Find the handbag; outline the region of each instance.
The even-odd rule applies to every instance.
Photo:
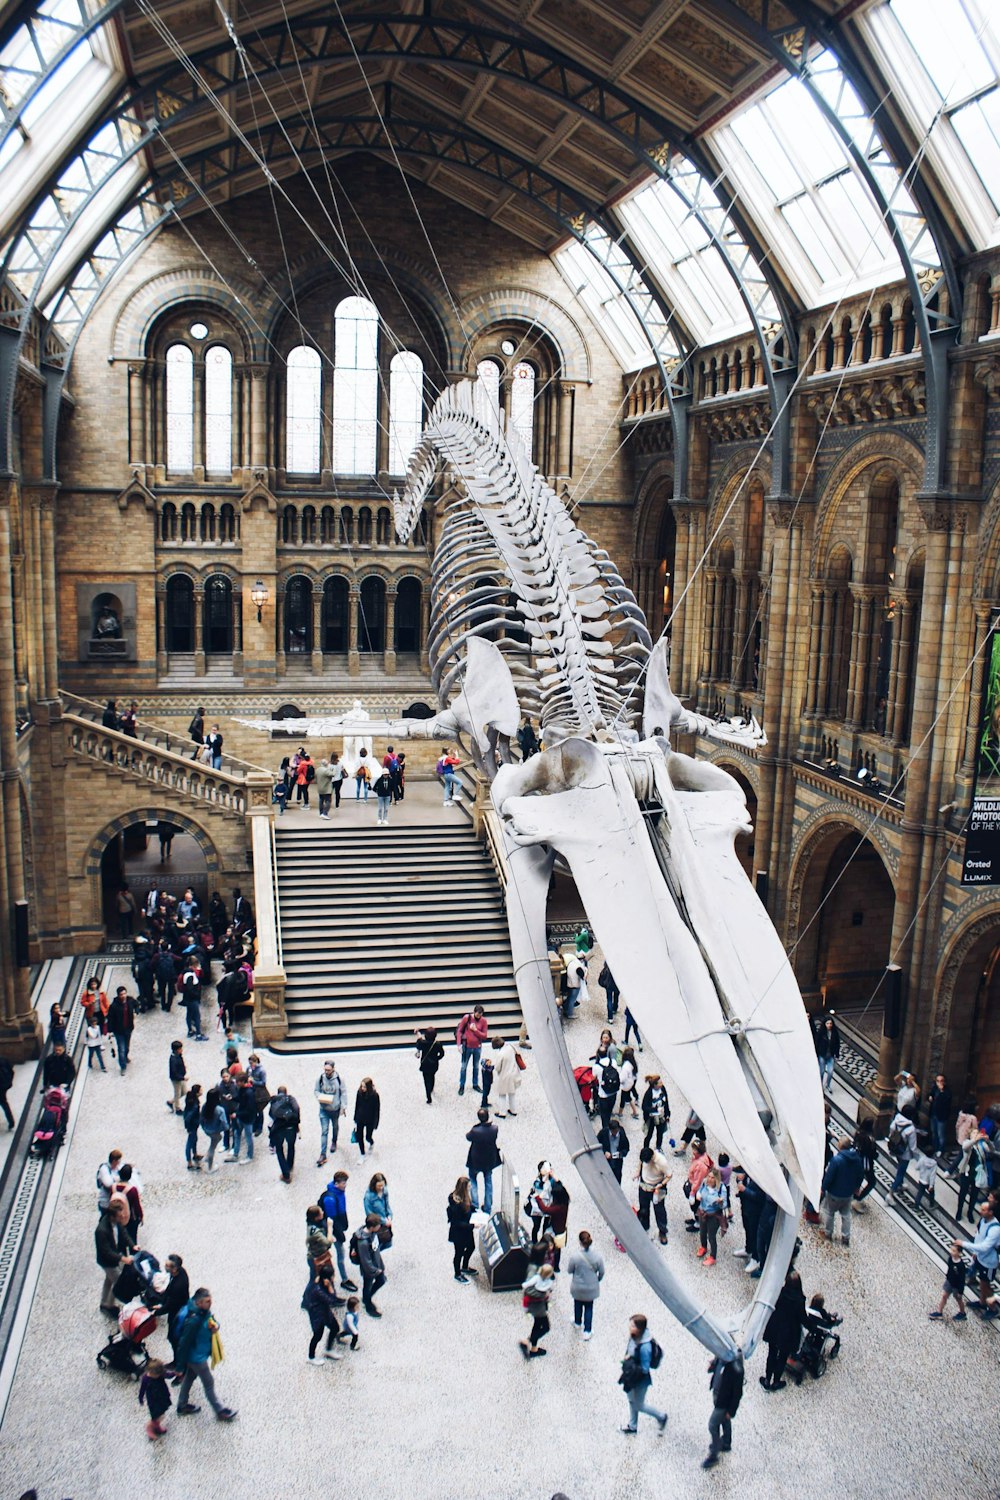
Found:
[[[521,1053],[515,1049],[514,1055],[517,1068],[521,1071],[525,1071],[527,1066],[525,1061]]]
[[[393,1243],[393,1230],[391,1226],[384,1224],[376,1231],[380,1249],[390,1248]]]
[[[560,1250],[565,1247],[567,1240],[567,1232],[564,1231],[554,1236],[554,1244],[556,1248]]]
[[[356,1126],[352,1128],[351,1139],[351,1144],[357,1144],[358,1137],[357,1132],[357,1128]]]
[[[254,1087],[255,1104],[258,1112],[262,1112],[266,1107],[270,1100],[271,1096],[266,1084],[256,1084]]]

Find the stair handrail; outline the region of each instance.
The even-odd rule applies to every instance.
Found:
[[[190,737],[176,734],[137,716],[135,721],[137,728],[141,727],[144,733],[134,736],[107,729],[101,722],[106,705],[78,694],[61,689],[60,697],[66,707],[72,704],[82,706],[75,709],[69,707],[69,712],[89,721],[96,722],[107,733],[119,734],[125,739],[133,742],[137,739],[169,752],[191,759],[192,741]],[[270,769],[224,752],[221,758],[225,767],[227,763],[237,769],[226,772],[231,776],[242,778],[249,771],[262,771]]]
[[[506,893],[509,880],[509,868],[499,816],[492,807],[485,807],[482,813],[482,827],[483,837],[496,875],[502,890]]]
[[[242,776],[219,770],[143,740],[95,724],[92,719],[69,712],[61,715],[65,737],[70,749],[103,767],[117,769],[209,803],[225,811],[243,815],[246,805],[246,782]],[[169,771],[169,778],[151,773],[153,764]]]
[[[276,948],[279,967],[283,969],[283,946],[280,901],[280,890],[278,881],[275,820],[272,816],[268,821],[270,836],[272,881],[274,896],[274,905],[276,929]]]

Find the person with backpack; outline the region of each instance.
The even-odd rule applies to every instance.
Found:
[[[997,1218],[992,1196],[980,1205],[976,1235],[973,1240],[960,1242],[961,1249],[969,1251],[974,1257],[969,1275],[978,1279],[980,1305],[976,1310],[983,1321],[990,1321],[1000,1317],[1000,1300],[992,1290],[1000,1261],[1000,1222]]]
[[[201,1084],[193,1084],[186,1095],[183,1113],[183,1121],[186,1132],[185,1154],[187,1170],[201,1171],[202,1156],[197,1152],[198,1136],[201,1114]]]
[[[540,1346],[540,1341],[551,1328],[548,1310],[554,1290],[554,1270],[550,1264],[542,1264],[532,1271],[522,1285],[522,1304],[525,1311],[533,1320],[528,1339],[519,1340],[519,1346],[525,1359],[545,1356],[548,1352]]]
[[[646,1315],[636,1314],[629,1321],[629,1338],[619,1380],[626,1394],[629,1405],[629,1421],[621,1425],[619,1431],[632,1435],[637,1432],[639,1415],[644,1412],[657,1422],[661,1434],[666,1430],[668,1414],[650,1405],[648,1399],[652,1384],[652,1373],[662,1363],[662,1348],[650,1334]]]
[[[864,1200],[874,1190],[876,1183],[875,1162],[877,1149],[874,1134],[874,1122],[870,1119],[863,1119],[858,1124],[853,1141],[853,1147],[857,1152],[862,1163],[863,1173],[861,1185],[854,1195],[853,1212],[867,1213]]]
[[[220,1016],[225,1027],[230,1029],[235,1026],[237,1008],[247,1000],[249,992],[246,976],[238,960],[231,959],[226,961],[225,970],[216,987],[216,995]]]
[[[270,1134],[271,1143],[277,1156],[282,1181],[289,1185],[294,1166],[296,1141],[300,1125],[300,1110],[297,1100],[289,1094],[285,1085],[280,1085],[268,1108],[271,1121]]]
[[[356,784],[356,800],[360,799],[363,787],[365,803],[369,795],[369,788],[372,780],[370,764],[366,748],[362,747],[359,752],[359,762],[353,774]]]
[[[976,1205],[980,1197],[990,1188],[992,1181],[992,1172],[990,1139],[985,1130],[978,1129],[970,1144],[966,1160],[965,1170],[960,1180],[960,1188],[956,1216],[956,1221],[960,1222],[967,1201],[969,1222],[974,1224],[976,1220]]]
[[[903,1109],[898,1111],[891,1122],[887,1143],[887,1149],[896,1162],[896,1172],[891,1186],[886,1195],[886,1202],[893,1205],[902,1189],[909,1165],[917,1157],[917,1136],[915,1124],[916,1108],[914,1104],[906,1104]]]
[[[316,771],[316,786],[319,803],[319,817],[328,821],[333,794],[333,770],[327,758],[323,757]]]
[[[256,1089],[249,1071],[241,1075],[236,1088],[236,1106],[232,1121],[232,1152],[225,1160],[243,1164],[247,1164],[253,1160],[254,1148],[253,1128],[257,1115]],[[245,1139],[247,1149],[245,1158],[240,1156],[240,1146]]]
[[[378,1213],[368,1213],[366,1217],[364,1227],[352,1235],[349,1250],[350,1260],[359,1265],[363,1281],[362,1302],[369,1316],[377,1318],[383,1316],[373,1301],[375,1295],[386,1283],[384,1264],[378,1241],[378,1233],[381,1223]]]
[[[392,802],[394,787],[394,778],[391,770],[384,763],[375,781],[373,789],[377,798],[377,826],[387,826],[389,810]]]
[[[179,1331],[178,1336],[176,1366],[183,1374],[178,1397],[177,1414],[182,1415],[196,1414],[200,1408],[190,1402],[191,1387],[195,1379],[199,1379],[218,1420],[230,1422],[237,1415],[236,1411],[223,1405],[217,1397],[210,1361],[213,1360],[219,1325],[211,1313],[212,1299],[209,1290],[202,1287],[197,1290],[178,1316]],[[221,1359],[221,1344],[217,1345]]]
[[[347,1094],[345,1083],[337,1072],[334,1059],[327,1058],[314,1088],[319,1113],[320,1147],[316,1165],[321,1166],[327,1162],[327,1140],[329,1135],[331,1153],[337,1150],[340,1116],[346,1112]]]
[[[605,961],[598,977],[598,984],[605,992],[608,1023],[612,1022],[619,1010],[620,992],[607,962]]]
[[[161,944],[154,964],[156,981],[161,1010],[167,1012],[171,1011],[176,991],[177,970],[176,959],[168,943],[165,939]]]
[[[465,1091],[467,1071],[470,1060],[472,1064],[472,1090],[478,1090],[480,1086],[480,1063],[483,1046],[489,1036],[489,1024],[481,1005],[477,1005],[472,1011],[463,1015],[456,1029],[456,1043],[461,1050],[460,1073],[458,1092],[460,1097]]]
[[[583,955],[575,951],[567,960],[565,968],[566,980],[566,991],[562,1007],[563,1018],[568,1021],[572,1018],[580,1001],[581,994],[585,992],[587,973],[587,966]]]
[[[200,1123],[203,1131],[209,1139],[209,1148],[205,1162],[205,1170],[210,1172],[216,1170],[214,1163],[215,1152],[224,1135],[228,1132],[228,1120],[219,1088],[211,1088],[206,1095],[201,1111]]]
[[[715,1466],[721,1453],[730,1451],[732,1446],[732,1422],[742,1398],[744,1383],[744,1364],[742,1354],[738,1352],[733,1359],[726,1361],[717,1356],[709,1363],[710,1387],[713,1400],[713,1409],[709,1420],[710,1446],[708,1454],[702,1464],[702,1469],[709,1469]]]
[[[136,937],[135,950],[131,966],[131,974],[136,983],[138,999],[138,1011],[143,1014],[154,1008],[155,978],[150,944],[146,938]]]
[[[207,1040],[202,1029],[201,998],[202,990],[201,973],[196,960],[192,958],[188,962],[186,969],[181,974],[179,983],[180,997],[180,1004],[185,1011],[188,1039]]]
[[[188,726],[188,733],[194,747],[191,758],[197,760],[204,741],[204,720],[205,712],[203,706],[198,706]]]
[[[8,1100],[8,1093],[14,1082],[14,1067],[7,1057],[0,1057],[0,1105],[8,1125],[8,1129],[13,1130],[16,1122]]]
[[[299,761],[295,769],[296,787],[296,801],[309,808],[309,790],[316,777],[315,765],[304,748],[299,750]]]
[[[607,1129],[616,1106],[621,1083],[621,1076],[608,1047],[602,1045],[589,1060],[597,1086],[596,1093],[596,1107],[601,1119],[602,1128]]]
[[[445,746],[436,764],[435,773],[443,784],[443,806],[448,807],[456,806],[455,795],[456,780],[455,773],[461,764],[459,760],[454,754],[450,747]]]

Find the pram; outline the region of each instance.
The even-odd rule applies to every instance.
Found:
[[[43,1106],[34,1132],[29,1150],[36,1157],[46,1158],[54,1154],[64,1141],[69,1103],[69,1094],[57,1085],[46,1090],[43,1096]]]
[[[574,1069],[574,1077],[584,1105],[589,1113],[594,1113],[593,1100],[595,1076],[589,1065],[584,1065]]]
[[[842,1318],[828,1314],[824,1319],[811,1312],[807,1316],[807,1320],[798,1352],[788,1361],[787,1371],[799,1386],[807,1371],[816,1381],[826,1373],[828,1361],[836,1358],[840,1352],[841,1338],[832,1330],[842,1322]]]
[[[131,1259],[131,1264],[124,1266],[112,1289],[113,1294],[118,1301],[124,1304],[140,1299],[147,1305],[156,1300],[157,1295],[153,1287],[153,1279],[161,1269],[157,1259],[151,1252],[140,1249],[135,1251]]]
[[[96,1357],[96,1362],[101,1369],[114,1369],[136,1378],[142,1373],[149,1361],[149,1356],[144,1341],[158,1328],[157,1319],[141,1298],[137,1298],[120,1309],[118,1316],[119,1334],[114,1335]]]

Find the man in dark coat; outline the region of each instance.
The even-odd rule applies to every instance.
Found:
[[[188,1274],[179,1255],[171,1254],[165,1261],[165,1271],[170,1278],[167,1288],[159,1295],[159,1299],[153,1310],[166,1319],[167,1333],[176,1361],[176,1355],[179,1330],[176,1325],[177,1316],[190,1299],[190,1286]]]
[[[624,1159],[628,1155],[630,1147],[629,1141],[618,1117],[612,1117],[607,1127],[598,1132],[598,1141],[617,1181],[621,1183]]]
[[[76,1074],[75,1064],[67,1052],[64,1044],[57,1043],[43,1065],[43,1088],[60,1087],[68,1091],[72,1087]]]
[[[714,1358],[709,1365],[710,1384],[713,1400],[713,1410],[709,1421],[710,1443],[709,1453],[702,1464],[702,1469],[709,1469],[717,1463],[720,1453],[730,1451],[732,1444],[732,1422],[742,1398],[744,1379],[744,1368],[742,1355],[738,1352],[734,1359],[727,1362],[718,1357]]]
[[[120,1072],[124,1074],[128,1065],[130,1044],[134,1028],[135,1004],[124,986],[118,986],[115,997],[109,1006],[107,1018],[108,1029],[114,1040]]]
[[[478,1180],[480,1173],[484,1181],[484,1192],[482,1208],[487,1215],[491,1214],[493,1193],[492,1173],[502,1160],[497,1145],[498,1126],[491,1122],[488,1109],[482,1107],[477,1113],[477,1124],[467,1133],[466,1138],[470,1145],[466,1163],[469,1176],[472,1210],[478,1213],[480,1206],[478,1188]]]

